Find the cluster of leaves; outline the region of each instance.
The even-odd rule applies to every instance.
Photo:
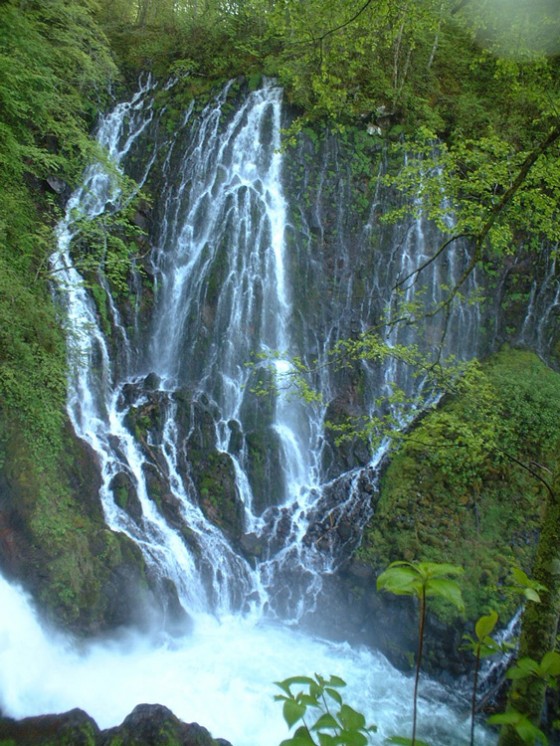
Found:
[[[460,611],[465,611],[460,587],[455,579],[464,573],[463,567],[444,563],[397,561],[390,564],[388,568],[377,577],[377,589],[382,590],[395,594],[415,597],[419,602],[418,648],[416,658],[415,679],[413,699],[413,715],[411,745],[427,746],[416,738],[418,707],[419,680],[423,654],[425,624],[427,611],[427,598],[436,597],[452,605]],[[398,737],[389,742],[401,744],[408,744],[409,740]]]
[[[506,202],[505,197],[514,186],[531,152],[493,133],[476,139],[464,138],[448,143],[438,141],[434,132],[421,127],[416,136],[403,144],[395,144],[394,150],[408,155],[405,166],[385,177],[385,181],[407,196],[401,206],[383,217],[387,221],[401,221],[411,214],[418,218],[420,214],[434,221],[443,236],[442,245],[455,238],[470,238],[473,242],[483,235],[486,257],[515,253],[520,243],[525,243],[528,248],[539,250],[544,243],[555,244],[560,240],[559,221],[560,188],[557,147],[552,146],[549,151],[541,154],[526,172],[522,188],[515,191]]]
[[[503,588],[511,564],[530,567],[542,509],[541,483],[519,463],[532,465],[538,476],[547,475],[546,469],[556,469],[558,442],[560,438],[560,377],[531,353],[505,349],[482,366],[474,365],[463,378],[453,384],[453,393],[437,409],[426,414],[415,427],[404,434],[383,479],[374,521],[365,530],[358,556],[378,570],[400,556],[412,561],[421,554],[430,561],[441,562],[452,551],[455,559],[466,568],[470,580],[464,590],[468,618],[475,618],[493,602],[501,613],[513,613],[515,601]],[[449,618],[449,611],[435,603],[434,609],[442,617]]]
[[[150,66],[163,73],[172,64],[180,64],[193,77],[193,89],[204,78],[217,78],[257,72],[277,77],[307,121],[327,120],[335,127],[358,121],[392,123],[395,135],[402,124],[412,132],[422,123],[441,136],[504,133],[508,141],[540,128],[544,108],[551,112],[558,72],[547,49],[529,51],[514,58],[498,58],[499,40],[481,40],[479,31],[488,25],[488,3],[461,3],[458,9],[454,0],[409,0],[396,4],[387,0],[307,0],[205,0],[141,0],[136,3],[101,0],[99,16],[123,64],[137,70]]]
[[[378,731],[375,726],[366,727],[365,717],[344,702],[338,690],[346,682],[333,675],[328,680],[317,674],[314,678],[296,676],[277,683],[284,693],[274,698],[283,702],[283,715],[289,729],[302,720],[304,724],[299,727],[291,738],[283,741],[279,746],[366,746],[369,735]],[[463,567],[442,563],[396,561],[378,576],[377,589],[399,595],[412,596],[419,601],[419,624],[413,704],[412,733],[410,738],[398,735],[391,736],[383,742],[403,746],[430,746],[417,737],[418,691],[424,641],[424,626],[428,598],[440,598],[460,609],[464,608],[460,587],[455,579],[463,573]],[[495,640],[492,636],[498,621],[498,612],[492,611],[476,620],[473,635],[464,635],[465,642],[461,648],[473,654],[475,662],[471,706],[471,722],[470,745],[474,746],[478,679],[481,659],[514,649],[513,642]],[[547,651],[540,662],[528,657],[521,658],[508,669],[506,676],[513,681],[539,679],[548,687],[556,688],[560,677],[560,652]],[[548,744],[548,738],[525,714],[509,707],[505,712],[493,715],[487,720],[492,725],[512,727],[524,745]],[[540,603],[540,593],[548,591],[541,584],[531,579],[520,568],[513,568],[512,579],[517,591],[532,603]],[[313,710],[314,723],[309,725],[304,721],[309,707]],[[337,712],[332,714],[330,704],[334,701]],[[302,686],[308,688],[294,692],[292,688]]]
[[[346,686],[346,682],[337,676],[330,676],[328,680],[317,673],[314,678],[303,676],[295,676],[276,683],[283,693],[275,696],[275,700],[283,702],[283,717],[290,728],[302,721],[292,737],[282,742],[281,746],[367,746],[369,734],[375,733],[377,729],[375,725],[367,725],[365,717],[343,701],[339,689]],[[302,686],[306,688],[293,692],[293,688]]]

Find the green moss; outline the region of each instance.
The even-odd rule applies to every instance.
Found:
[[[463,584],[467,617],[474,618],[493,607],[507,617],[518,602],[503,589],[511,564],[530,570],[542,515],[542,484],[505,454],[528,465],[537,458],[543,466],[553,468],[556,463],[560,434],[560,375],[549,369],[532,353],[506,349],[483,365],[478,388],[448,401],[438,410],[427,416],[414,430],[402,450],[394,456],[383,478],[379,502],[358,554],[378,571],[396,559],[446,561],[462,565],[466,570]],[[442,618],[449,614],[436,604],[435,609]],[[478,438],[484,428],[484,438]]]
[[[195,466],[196,473],[195,478],[198,489],[202,507],[206,515],[229,535],[238,535],[241,530],[242,510],[236,493],[234,468],[229,454],[213,451],[205,456],[202,463]]]
[[[5,439],[3,450],[4,461],[3,508],[0,520],[19,548],[16,554],[14,571],[29,582],[32,590],[45,609],[60,622],[77,630],[98,629],[108,623],[106,615],[110,601],[106,594],[108,580],[116,568],[126,565],[134,567],[137,578],[143,576],[143,562],[138,552],[128,547],[126,537],[114,534],[106,528],[97,492],[99,478],[88,451],[67,432],[59,432],[58,438],[61,445],[35,443],[32,449],[25,434],[17,422],[7,422],[5,418],[1,423],[4,427]]]

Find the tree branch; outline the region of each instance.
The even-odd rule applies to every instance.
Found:
[[[340,25],[329,30],[322,35],[315,38],[315,41],[319,41],[321,42],[328,36],[346,27],[352,23],[372,4],[373,0],[366,0],[365,4],[349,19]]]
[[[549,134],[534,150],[529,153],[523,162],[516,177],[510,186],[503,194],[498,202],[492,207],[488,218],[478,233],[463,233],[452,236],[441,245],[434,254],[406,277],[395,285],[395,289],[400,287],[413,277],[415,282],[419,274],[437,259],[450,245],[461,237],[474,238],[474,250],[470,261],[459,279],[451,290],[448,296],[431,311],[424,315],[428,318],[432,317],[443,309],[449,307],[481,258],[484,242],[499,216],[507,207],[526,179],[530,170],[541,156],[560,138],[560,124],[551,130]]]

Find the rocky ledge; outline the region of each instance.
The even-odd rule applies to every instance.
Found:
[[[84,711],[77,708],[62,714],[45,715],[16,720],[8,718],[0,718],[0,744],[14,746],[233,746],[227,741],[220,738],[214,740],[207,729],[195,723],[188,724],[180,720],[166,706],[142,704],[136,707],[119,726],[104,730],[100,730],[95,721]]]

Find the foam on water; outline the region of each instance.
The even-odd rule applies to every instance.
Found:
[[[161,703],[187,722],[196,721],[208,728],[215,737],[227,738],[235,746],[275,746],[289,735],[278,704],[272,699],[279,690],[272,683],[292,675],[335,674],[348,681],[344,699],[380,727],[373,742],[380,743],[390,734],[408,735],[410,724],[410,703],[412,699],[412,680],[395,670],[384,657],[363,648],[353,649],[347,644],[330,643],[281,626],[266,625],[253,619],[237,616],[218,620],[206,614],[196,618],[193,633],[170,643],[129,631],[110,641],[83,644],[42,625],[26,594],[0,577],[0,603],[4,612],[0,619],[0,704],[5,714],[18,718],[79,707],[86,710],[103,729],[119,724],[138,703]],[[448,706],[450,694],[430,681],[423,682],[430,701],[421,701],[421,734],[435,746],[468,744],[468,702],[462,702],[459,715]],[[495,741],[482,731],[477,737],[478,746],[489,745]]]

